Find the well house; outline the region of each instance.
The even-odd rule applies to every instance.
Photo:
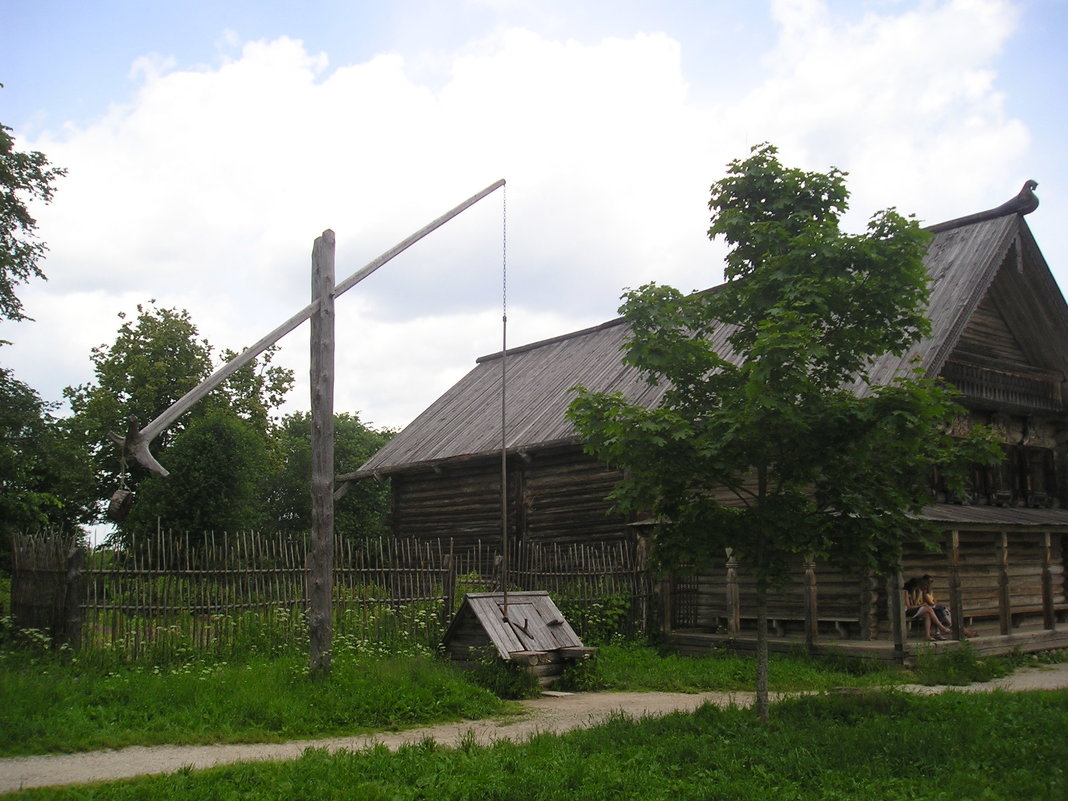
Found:
[[[993,424],[1002,435],[1005,459],[996,469],[975,469],[969,495],[953,498],[933,476],[931,502],[922,513],[939,531],[940,551],[909,544],[897,574],[885,576],[840,571],[816,560],[799,558],[792,582],[771,599],[772,647],[790,648],[804,641],[813,651],[828,650],[907,660],[927,640],[909,632],[902,614],[902,579],[930,573],[941,601],[953,609],[958,640],[965,626],[978,632],[971,645],[979,653],[1068,647],[1066,572],[1068,525],[1068,411],[1064,400],[1068,370],[1068,307],[1018,206],[1010,203],[1001,208],[933,226],[925,262],[931,281],[931,333],[903,357],[885,356],[874,368],[875,381],[888,382],[917,359],[927,376],[944,378],[960,390],[971,421]],[[620,360],[629,327],[620,319],[507,351],[507,535],[512,542],[643,541],[647,532],[641,521],[614,515],[606,498],[621,474],[585,454],[565,415],[577,383],[595,391],[619,391],[639,403],[656,405],[663,389],[650,386]],[[451,539],[456,544],[502,541],[501,426],[502,354],[478,358],[476,366],[356,472],[338,478],[348,480],[388,475],[392,488],[392,526],[396,536]],[[727,638],[741,646],[752,640],[756,615],[754,587],[745,570],[726,555],[711,573],[663,578],[659,626],[681,650],[699,650]]]

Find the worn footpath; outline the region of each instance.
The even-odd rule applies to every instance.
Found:
[[[25,788],[84,783],[171,772],[188,767],[199,769],[238,762],[295,759],[309,748],[358,750],[379,743],[393,749],[430,738],[445,746],[453,746],[465,739],[485,744],[502,739],[522,741],[537,733],[558,733],[599,723],[619,712],[635,718],[659,716],[678,711],[691,711],[705,704],[748,706],[753,702],[753,693],[704,692],[691,694],[655,692],[642,692],[553,694],[522,702],[523,713],[509,718],[468,721],[369,735],[293,741],[285,743],[134,747],[74,754],[22,757],[0,759],[0,794]],[[1068,689],[1068,663],[1044,668],[1025,669],[995,681],[963,687],[933,687],[909,685],[898,689],[918,693],[932,693],[950,690],[972,692]]]

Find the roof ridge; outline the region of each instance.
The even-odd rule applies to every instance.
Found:
[[[1019,193],[1013,198],[997,207],[983,211],[924,227],[927,232],[935,233],[950,230],[972,224],[996,219],[1013,214],[1026,215],[1038,208],[1039,198],[1034,194],[1034,190],[1039,184],[1032,179],[1028,179],[1024,184]]]

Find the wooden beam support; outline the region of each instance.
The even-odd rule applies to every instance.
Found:
[[[149,449],[152,440],[168,428],[197,402],[280,339],[319,311],[319,301],[317,297],[308,305],[223,366],[175,402],[140,431],[130,432],[124,437],[109,432],[109,437],[126,450],[139,463],[147,469],[162,476],[167,476],[168,472],[152,455]],[[336,298],[351,288],[408,248],[505,184],[504,180],[500,179],[436,219],[393,247],[335,286],[331,284],[331,297]]]
[[[334,472],[334,428],[333,405],[334,381],[334,283],[335,237],[333,230],[326,230],[314,243],[312,257],[312,297],[317,303],[317,311],[311,319],[311,479],[312,523],[310,561],[309,668],[312,675],[327,676],[331,670],[334,536],[333,478]]]
[[[886,579],[888,614],[891,626],[895,655],[899,662],[904,659],[907,634],[907,622],[905,618],[905,602],[902,571],[899,563],[898,567]]]
[[[669,634],[673,631],[674,611],[675,578],[673,573],[666,573],[659,583],[661,607],[661,633],[665,635]]]
[[[739,563],[733,554],[733,549],[728,548],[726,566],[726,596],[727,624],[728,633],[732,636],[737,636],[741,631],[740,614],[740,592],[737,573]]]
[[[810,554],[805,556],[804,565],[805,579],[804,598],[805,632],[806,646],[809,652],[813,652],[818,639],[819,620],[818,615],[818,590],[815,569],[815,561],[813,556]]]
[[[1056,612],[1054,604],[1054,598],[1053,579],[1051,570],[1053,558],[1052,537],[1051,532],[1047,531],[1043,533],[1043,549],[1041,582],[1043,615],[1043,628],[1052,631],[1056,630]]]
[[[959,640],[963,638],[964,623],[963,618],[963,606],[962,583],[960,572],[960,534],[958,530],[950,530],[949,535],[949,593],[950,611],[952,619],[952,631],[954,639]]]
[[[999,626],[1000,634],[1005,635],[1010,634],[1012,630],[1011,597],[1009,571],[1009,560],[1008,533],[1002,530],[997,537],[998,590]]]

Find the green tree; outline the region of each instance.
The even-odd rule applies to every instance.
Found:
[[[311,528],[311,504],[310,487],[311,465],[311,425],[309,412],[299,412],[287,416],[280,425],[279,437],[283,466],[272,480],[270,496],[270,518],[280,530],[296,533],[308,532]],[[335,530],[339,538],[363,539],[387,534],[387,517],[389,510],[389,488],[387,483],[368,480],[350,484],[345,494],[335,501]],[[356,414],[339,413],[334,416],[335,438],[335,474],[355,470],[390,440],[395,432],[387,429],[378,430],[365,425]]]
[[[64,389],[72,410],[69,426],[89,451],[97,474],[99,497],[105,499],[122,483],[134,490],[150,474],[132,460],[122,464],[118,447],[108,438],[108,432],[125,433],[131,415],[143,427],[210,374],[213,365],[211,344],[200,335],[187,310],[159,307],[153,302],[138,306],[134,320],[120,312],[122,322],[113,345],[94,347],[91,357],[94,366],[95,382]],[[153,441],[153,451],[162,460],[178,437],[197,420],[214,411],[225,410],[249,424],[263,440],[271,442],[276,424],[271,415],[292,384],[292,371],[271,365],[272,349],[257,361],[241,370]]]
[[[43,400],[31,387],[16,379],[10,370],[0,368],[0,570],[9,568],[7,547],[12,535],[47,528],[76,532],[93,517],[91,495],[93,486],[91,466],[66,429],[64,420],[53,415],[54,407]]]
[[[672,288],[651,284],[625,294],[621,312],[632,326],[624,360],[665,391],[658,408],[643,408],[616,394],[593,393],[580,388],[569,412],[590,452],[627,471],[613,496],[622,511],[653,513],[659,522],[654,545],[663,565],[705,566],[728,548],[755,574],[758,597],[758,713],[767,718],[767,593],[784,577],[793,554],[814,554],[883,571],[896,563],[902,542],[928,533],[913,514],[928,499],[931,468],[994,460],[997,454],[984,431],[962,441],[948,436],[946,424],[960,411],[949,388],[913,373],[884,386],[872,386],[867,371],[883,353],[904,354],[930,327],[923,313],[928,292],[923,259],[927,238],[915,220],[889,210],[875,214],[863,235],[847,235],[838,228],[848,197],[842,171],[807,172],[782,166],[772,145],[756,146],[748,159],[730,163],[726,177],[712,186],[710,237],[723,236],[729,245],[725,284],[714,291],[685,295]]]
[[[160,527],[189,547],[199,547],[206,532],[227,533],[262,529],[268,522],[264,500],[266,485],[276,467],[269,442],[255,426],[227,409],[213,409],[195,419],[176,437],[166,453],[171,474],[165,478],[153,474],[140,483],[137,500],[123,526],[128,532],[151,532]]]
[[[21,302],[14,292],[14,287],[34,277],[45,278],[39,263],[48,247],[36,237],[37,222],[29,211],[27,203],[34,200],[47,203],[52,200],[55,180],[66,173],[66,169],[51,167],[45,155],[37,151],[21,152],[15,149],[15,140],[10,134],[11,128],[0,125],[0,317],[15,321],[27,319]]]

